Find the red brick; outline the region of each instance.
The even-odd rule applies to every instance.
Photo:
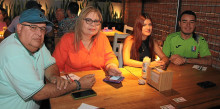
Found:
[[[212,51],[210,51],[212,56],[216,58],[220,57],[219,56],[219,52],[211,50]]]
[[[209,28],[208,30],[208,34],[210,34],[214,35],[215,33],[215,28]]]
[[[216,65],[217,63],[218,62],[214,59],[212,59],[212,65]]]
[[[209,6],[206,7],[206,12],[212,12],[213,11],[213,7]]]
[[[215,13],[220,13],[220,7],[219,6],[217,7],[216,5],[215,9]]]

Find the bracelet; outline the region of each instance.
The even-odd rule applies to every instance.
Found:
[[[74,80],[77,85],[77,90],[80,90],[81,89],[81,85],[79,81],[78,80]]]

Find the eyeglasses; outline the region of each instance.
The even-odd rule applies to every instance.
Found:
[[[20,24],[24,26],[29,26],[31,28],[29,29],[35,32],[37,31],[37,28],[39,28],[41,32],[45,33],[46,31],[46,27],[40,27],[36,25],[32,25],[24,24]]]
[[[85,18],[82,20],[85,20],[87,24],[92,24],[93,23],[97,26],[101,24],[101,21],[99,20],[93,20],[89,18]]]

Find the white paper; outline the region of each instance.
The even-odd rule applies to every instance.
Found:
[[[80,78],[80,77],[74,74],[69,74],[70,78],[73,80],[79,80]],[[60,77],[63,77],[61,78],[67,79],[65,75]]]
[[[203,71],[206,71],[207,69],[207,67],[205,67],[198,65],[194,65],[192,68]]]
[[[198,69],[199,67],[199,65],[193,65],[193,67],[191,68]]]
[[[162,106],[159,107],[162,109],[175,109],[175,107],[170,104]]]
[[[182,97],[178,97],[180,98],[175,98],[173,99],[176,103],[188,101],[184,98]]]
[[[202,71],[206,71],[207,69],[207,67],[203,67],[202,70]]]
[[[80,109],[96,109],[99,108],[88,104],[83,103],[77,108]]]

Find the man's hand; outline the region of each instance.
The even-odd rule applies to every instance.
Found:
[[[92,74],[88,74],[90,75],[86,75],[80,78],[79,81],[81,85],[81,88],[84,89],[91,89],[94,84],[96,81],[94,76],[96,75]]]
[[[186,64],[185,63],[185,58],[182,57],[178,55],[173,55],[170,57],[170,61],[175,64],[178,65]]]
[[[122,73],[119,69],[117,65],[113,64],[108,64],[106,67],[106,69],[108,73],[108,75],[115,76],[123,76],[121,75]]]
[[[69,83],[70,82],[66,80],[61,77],[57,76],[52,76],[50,79],[49,77],[49,81],[52,83],[57,85],[57,89],[61,90],[62,88],[65,89],[66,89],[66,88]]]

